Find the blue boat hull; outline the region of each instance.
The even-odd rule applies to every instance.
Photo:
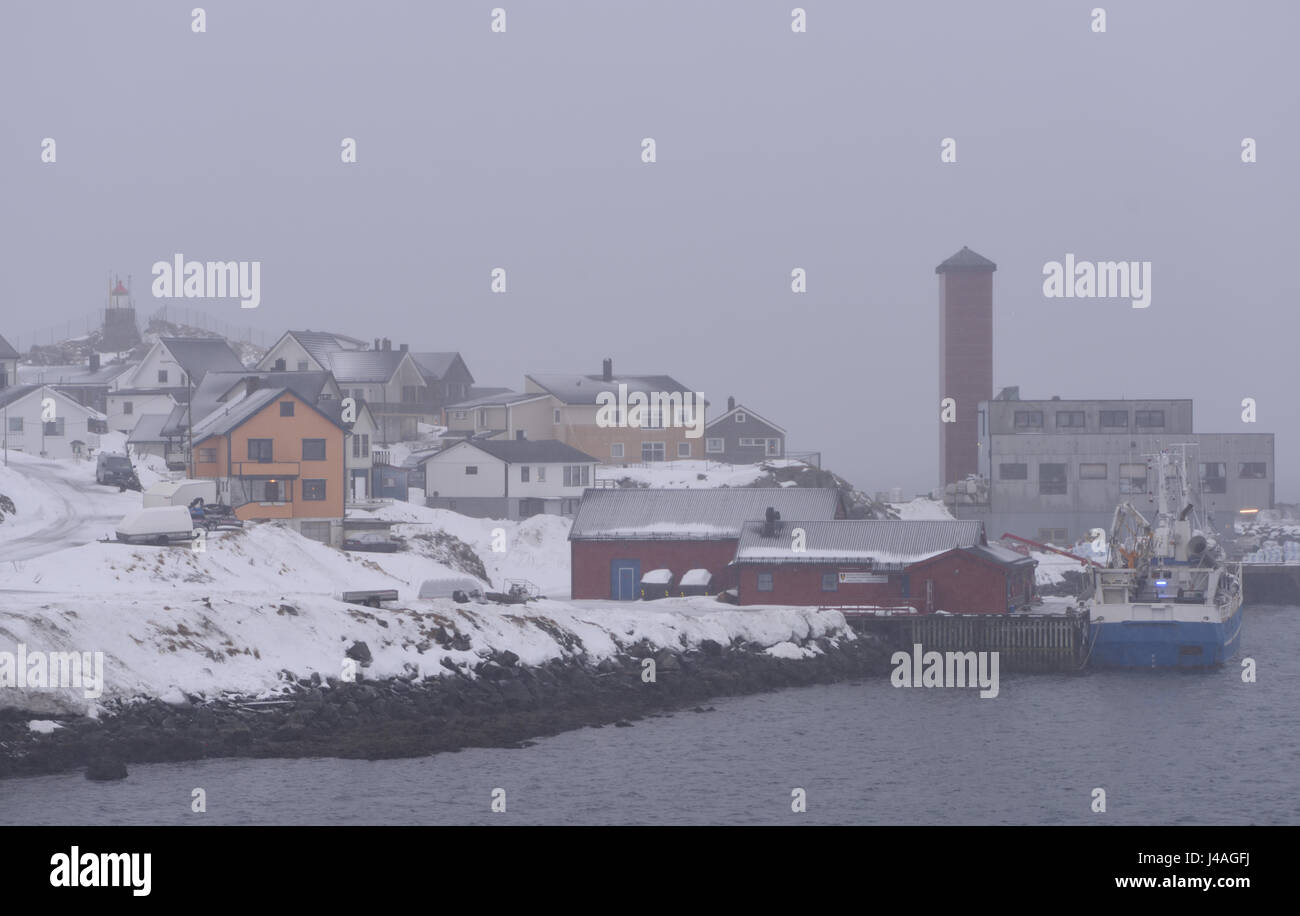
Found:
[[[1092,623],[1090,637],[1092,644],[1088,665],[1097,668],[1206,668],[1225,664],[1236,654],[1240,646],[1243,612],[1240,605],[1232,616],[1221,622],[1135,621]]]

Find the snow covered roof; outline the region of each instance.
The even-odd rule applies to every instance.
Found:
[[[164,441],[163,429],[168,420],[169,414],[146,414],[141,415],[126,441],[133,444],[140,443],[155,443]]]
[[[657,392],[686,392],[690,390],[672,377],[665,375],[613,375],[608,382],[601,375],[563,374],[529,374],[528,378],[566,404],[597,404],[597,394],[606,390],[617,395],[620,383],[626,385],[628,391]]]
[[[380,383],[389,381],[408,352],[397,350],[336,350],[329,353],[326,364],[340,383]]]
[[[192,433],[192,441],[197,444],[207,437],[225,434],[236,428],[280,396],[287,389],[261,389],[223,409],[215,411],[194,425]]]
[[[585,490],[571,529],[570,540],[635,539],[715,540],[739,538],[746,521],[764,517],[767,507],[773,507],[784,516],[829,520],[842,513],[842,502],[838,491],[833,489],[763,487],[706,489],[602,488]]]
[[[644,584],[669,584],[672,580],[672,573],[670,569],[662,568],[649,571],[642,576],[641,582]]]
[[[687,571],[681,578],[679,585],[684,587],[689,586],[705,586],[710,584],[712,579],[712,575],[709,570],[701,568],[696,568]]]
[[[447,406],[447,410],[468,409],[483,406],[502,406],[530,401],[548,397],[548,393],[540,392],[520,392],[507,389],[500,389],[476,396]]]
[[[943,553],[954,548],[980,546],[985,540],[983,523],[978,521],[919,520],[915,521],[877,520],[792,521],[784,518],[778,523],[775,536],[765,538],[761,520],[745,524],[736,553],[735,564],[772,563],[799,563],[868,562],[875,566],[902,566]],[[795,550],[795,528],[804,529],[803,550]]]
[[[459,352],[455,351],[447,352],[412,352],[412,356],[425,379],[429,381],[443,380],[461,357]],[[465,375],[469,375],[467,367]],[[472,375],[469,379],[472,383]]]
[[[344,335],[327,332],[304,331],[286,331],[321,367],[329,368],[330,353],[339,350],[364,349],[364,342]]]
[[[509,464],[520,463],[540,463],[595,464],[599,460],[557,440],[476,440],[458,443],[456,447],[463,445],[477,449]],[[450,448],[437,454],[446,454]],[[437,458],[435,454],[428,458]]]

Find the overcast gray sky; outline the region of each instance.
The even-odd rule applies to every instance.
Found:
[[[101,307],[107,271],[135,275],[139,311],[153,311],[146,283],[152,263],[173,256],[262,261],[262,306],[242,313],[236,301],[178,302],[269,333],[303,326],[462,352],[478,383],[520,387],[525,370],[598,371],[605,355],[622,371],[669,372],[717,404],[733,393],[864,489],[930,489],[937,481],[937,264],[965,244],[995,261],[995,388],[1019,383],[1024,397],[1192,396],[1198,431],[1275,431],[1279,499],[1300,499],[1296,332],[1300,76],[1294,51],[1300,8],[1295,2],[806,2],[808,33],[790,32],[792,0],[525,2],[4,2],[0,9],[0,261],[5,288],[0,333],[28,344],[33,333]],[[1153,300],[1145,311],[1122,300],[1044,299],[1042,265],[1070,252],[1082,259],[1153,261]],[[491,294],[489,271],[506,267],[510,292]],[[1240,400],[1258,398],[1259,423],[1242,425]],[[357,138],[358,164],[340,163],[341,138]],[[491,7],[507,9],[507,33],[489,32]],[[808,270],[808,293],[790,293],[792,267]],[[1242,137],[1258,141],[1258,163],[1240,162]],[[39,162],[42,138],[57,140],[57,164]],[[957,139],[957,163],[939,162],[943,137]],[[641,164],[641,138],[656,139],[658,162]],[[190,8],[206,9],[207,33],[191,33]],[[1092,7],[1107,9],[1107,33],[1091,31]]]

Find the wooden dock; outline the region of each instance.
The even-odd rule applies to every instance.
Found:
[[[884,614],[856,612],[852,609],[842,609],[854,629],[881,636],[890,650],[911,651],[914,644],[921,644],[923,651],[997,651],[1002,671],[1046,673],[1078,672],[1086,662],[1089,645],[1089,617],[1087,612],[1055,615],[1014,615]]]

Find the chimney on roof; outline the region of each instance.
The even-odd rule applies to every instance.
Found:
[[[408,351],[408,344],[404,343],[399,345],[399,351],[404,353]]]
[[[735,409],[736,404],[734,396],[729,396],[727,402],[727,408],[728,412],[729,412]]]
[[[98,352],[92,352],[89,356],[89,370],[93,372],[100,370],[100,356]]]
[[[612,358],[606,358],[603,360],[602,367],[602,379],[607,382],[612,381]]]
[[[780,513],[773,507],[769,506],[766,510],[762,533],[764,537],[775,537],[779,531]]]
[[[386,353],[391,351],[391,339],[387,338],[383,338],[383,349]]]

